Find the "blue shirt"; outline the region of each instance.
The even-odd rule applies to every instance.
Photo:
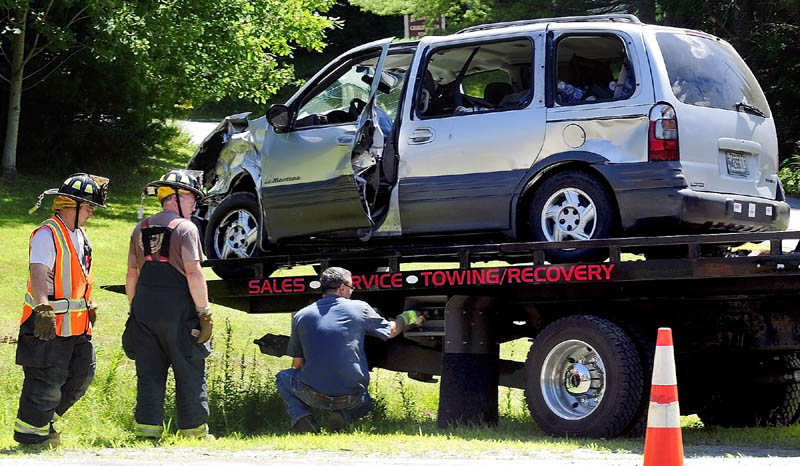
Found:
[[[349,394],[359,390],[366,390],[369,383],[369,372],[364,347],[364,336],[371,335],[387,341],[391,330],[391,324],[377,313],[368,303],[357,300],[351,300],[335,295],[327,295],[313,304],[298,311],[292,319],[291,337],[288,346],[287,355],[305,359],[299,375],[300,381],[321,393],[333,396]]]

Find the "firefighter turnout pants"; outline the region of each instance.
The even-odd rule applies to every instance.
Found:
[[[29,317],[20,327],[16,358],[16,363],[22,366],[24,371],[24,379],[14,431],[14,441],[25,444],[39,444],[47,438],[54,414],[61,416],[84,395],[94,377],[96,366],[96,356],[91,336],[85,334],[66,337],[57,337],[48,341],[40,340],[33,335],[34,319]]]
[[[178,413],[178,427],[182,434],[190,436],[206,435],[207,429],[206,423],[209,413],[205,375],[205,359],[210,352],[210,344],[198,344],[190,331],[199,328],[199,320],[185,277],[167,263],[146,262],[140,273],[130,314],[123,337],[123,346],[127,355],[135,360],[137,376],[137,400],[135,414],[137,436],[158,437],[163,430],[165,389],[168,369],[172,366],[176,387],[176,405]]]

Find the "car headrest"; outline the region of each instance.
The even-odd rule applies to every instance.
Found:
[[[422,83],[423,89],[428,90],[431,94],[435,91],[436,87],[436,82],[430,70],[426,70]]]
[[[488,84],[487,84],[484,90],[484,100],[493,105],[494,106],[498,106],[502,99],[506,96],[512,94],[514,90],[510,83],[502,82],[493,82]]]
[[[423,78],[419,101],[419,112],[423,115],[427,114],[432,107],[432,103],[436,88],[436,83],[430,70],[426,70]]]

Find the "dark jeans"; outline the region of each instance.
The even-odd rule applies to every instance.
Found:
[[[312,413],[311,408],[332,411],[341,411],[348,425],[366,414],[372,409],[374,402],[366,390],[360,393],[355,393],[349,396],[341,397],[346,399],[335,401],[331,400],[327,395],[319,393],[299,380],[299,369],[286,369],[276,374],[276,386],[286,406],[292,425],[296,424],[300,419]]]
[[[59,337],[49,341],[43,341],[33,336],[33,318],[29,318],[21,327],[18,344],[16,362],[23,366],[25,376],[20,398],[17,420],[15,427],[14,439],[21,443],[39,443],[45,439],[47,435],[26,433],[25,424],[42,429],[48,428],[55,414],[62,415],[84,395],[94,376],[96,367],[96,356],[91,337],[87,335]]]

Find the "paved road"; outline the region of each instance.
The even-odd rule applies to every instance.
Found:
[[[203,121],[181,120],[176,123],[182,130],[190,136],[192,144],[199,145],[203,140],[219,123],[215,121],[211,122]]]
[[[455,466],[642,466],[642,455],[627,453],[607,453],[584,449],[565,452],[533,451],[526,455],[508,452],[500,452],[476,454],[468,458],[443,457],[433,454],[411,457],[399,455],[389,456],[376,454],[356,455],[339,451],[328,452],[316,451],[305,453],[269,450],[224,451],[193,448],[112,449],[108,448],[91,452],[78,452],[74,451],[20,456],[0,460],[1,466],[47,466],[56,464],[66,466],[151,466],[165,464],[178,464],[185,466],[308,466],[316,465],[337,466],[423,466],[430,465]],[[718,446],[692,454],[685,460],[685,466],[763,466],[800,464],[800,450],[760,450]]]
[[[791,216],[789,230],[800,230],[800,198],[795,198],[789,197],[787,200],[791,208]]]
[[[790,222],[788,230],[800,231],[800,198],[790,198],[786,199],[791,208],[791,213]],[[793,250],[796,246],[798,242],[797,240],[789,240],[783,242],[783,250],[789,249]]]

